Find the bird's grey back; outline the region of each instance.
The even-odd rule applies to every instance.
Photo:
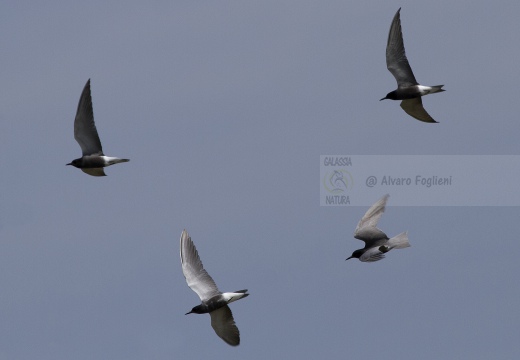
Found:
[[[197,251],[188,233],[184,229],[180,239],[180,255],[183,273],[186,279],[188,286],[200,297],[201,301],[205,301],[215,296],[220,295],[220,292],[214,281],[204,268]]]
[[[405,51],[401,27],[400,16],[400,7],[394,17],[390,28],[387,42],[386,55],[387,68],[393,75],[396,79],[399,88],[418,84],[413,73],[406,56]]]
[[[83,90],[79,101],[74,124],[74,137],[81,147],[83,155],[103,155],[100,139],[94,121],[93,110],[90,87],[90,78],[86,84]]]

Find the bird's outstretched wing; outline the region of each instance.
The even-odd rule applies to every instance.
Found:
[[[413,117],[418,120],[429,123],[437,123],[426,111],[423,106],[421,96],[416,98],[408,99],[402,101],[400,105],[403,110],[409,115]]]
[[[183,230],[180,240],[180,255],[183,273],[186,279],[188,286],[200,297],[201,301],[207,300],[214,296],[219,295],[220,293],[214,281],[204,268],[194,244],[191,239],[186,230]]]
[[[81,168],[81,169],[83,172],[92,176],[106,176],[105,172],[104,174],[104,170],[101,166],[101,168]]]
[[[81,147],[83,155],[103,155],[100,139],[94,121],[93,110],[90,87],[90,78],[86,84],[83,90],[79,101],[74,124],[74,137]]]
[[[406,86],[418,85],[414,75],[407,59],[404,46],[401,28],[400,15],[400,7],[394,17],[389,32],[386,51],[386,61],[388,70],[392,73],[396,80],[399,87]]]
[[[240,342],[240,336],[239,331],[237,327],[233,318],[232,313],[229,307],[226,305],[210,313],[211,319],[211,324],[216,334],[228,344],[232,346],[237,346]]]
[[[365,247],[370,247],[372,244],[374,242],[381,239],[387,238],[386,234],[382,231],[376,227],[379,220],[384,212],[387,201],[390,195],[386,194],[373,205],[367,211],[359,222],[355,230],[354,235],[355,238],[363,241],[366,243]]]

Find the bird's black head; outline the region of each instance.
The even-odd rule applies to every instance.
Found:
[[[65,164],[67,165],[71,165],[76,167],[79,168],[81,164],[81,158],[73,160],[71,163]]]
[[[205,313],[205,312],[202,306],[200,305],[196,305],[198,306],[193,307],[191,311],[185,314],[186,315],[193,313],[201,314]]]
[[[387,94],[385,98],[380,99],[380,101],[387,99],[396,100],[398,100],[397,97],[396,91],[395,90]]]
[[[355,251],[354,251],[350,257],[345,260],[348,260],[352,258],[359,258],[363,255],[364,251],[363,249],[359,249]]]

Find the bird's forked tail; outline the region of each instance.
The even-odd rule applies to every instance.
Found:
[[[409,247],[411,246],[408,239],[407,232],[403,232],[388,240],[388,241],[385,245],[389,247],[391,249],[400,249],[404,248]]]
[[[127,159],[122,159],[115,157],[105,157],[106,165],[107,166],[119,163],[125,162],[129,162],[131,160]]]
[[[431,92],[431,94],[439,92],[441,92],[445,91],[445,90],[441,88],[445,85],[437,85],[435,86],[431,86],[430,94]]]

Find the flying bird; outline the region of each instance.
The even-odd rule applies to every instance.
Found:
[[[404,232],[394,237],[389,239],[385,233],[377,227],[377,223],[383,214],[389,195],[387,194],[371,206],[359,222],[354,233],[354,237],[365,242],[365,247],[354,251],[350,257],[346,259],[357,258],[363,262],[372,262],[380,260],[384,258],[384,254],[393,249],[398,249],[410,247],[408,240],[407,232]]]
[[[65,165],[72,165],[86,173],[93,176],[107,176],[104,172],[104,167],[123,162],[128,162],[130,159],[122,159],[115,157],[108,157],[103,154],[102,146],[100,140],[95,124],[94,120],[90,86],[90,78],[86,84],[83,90],[80,98],[74,123],[74,137],[79,144],[82,150],[82,157],[74,160],[70,163]]]
[[[394,17],[389,32],[386,51],[386,61],[388,70],[392,73],[396,80],[398,85],[397,89],[389,93],[379,101],[386,99],[402,100],[400,105],[405,112],[416,119],[424,122],[433,123],[437,123],[426,111],[423,106],[421,96],[446,91],[441,88],[445,85],[427,86],[421,85],[417,82],[407,59],[405,52],[401,28],[400,15],[400,7]]]
[[[232,346],[237,346],[240,342],[240,335],[232,314],[228,304],[232,302],[248,296],[247,290],[241,290],[233,292],[227,292],[223,293],[219,291],[214,281],[204,268],[194,244],[191,239],[186,230],[183,230],[180,240],[180,255],[183,273],[186,279],[188,285],[200,298],[201,304],[194,307],[185,315],[193,313],[200,314],[209,313],[211,318],[211,325],[218,336],[228,344]]]

